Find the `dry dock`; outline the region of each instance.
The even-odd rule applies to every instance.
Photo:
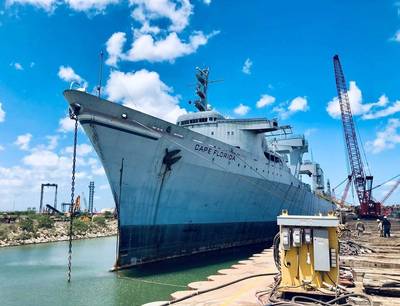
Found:
[[[228,269],[219,270],[217,275],[210,275],[207,280],[195,282],[188,284],[188,290],[172,293],[170,301],[158,302],[151,303],[146,305],[166,305],[170,304],[185,305],[262,305],[263,297],[263,292],[268,291],[274,283],[274,276],[277,272],[273,258],[272,248],[264,250],[261,254],[255,254],[247,260],[240,261]],[[341,265],[352,271],[355,287],[346,289],[351,292],[366,293],[370,296],[375,305],[400,305],[400,297],[391,297],[391,295],[400,296],[400,225],[399,220],[392,220],[392,238],[384,238],[379,236],[376,221],[363,221],[367,229],[361,237],[354,237],[350,239],[362,246],[361,250],[356,247],[350,249],[347,253],[360,253],[356,255],[345,255],[340,257]],[[353,230],[356,222],[349,222],[348,227]],[[358,304],[355,299],[353,304]]]

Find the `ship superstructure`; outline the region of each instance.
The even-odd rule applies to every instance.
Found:
[[[92,143],[103,165],[112,190],[118,211],[120,236],[117,267],[124,267],[168,258],[230,247],[270,242],[276,231],[276,216],[285,208],[292,214],[314,214],[326,212],[332,209],[332,203],[319,196],[317,192],[323,193],[323,181],[319,165],[311,167],[302,162],[302,156],[307,150],[307,143],[302,136],[289,138],[290,126],[279,126],[277,120],[257,119],[228,119],[210,108],[207,99],[209,69],[198,69],[196,76],[198,83],[196,90],[199,98],[194,103],[199,112],[186,114],[179,117],[175,125],[160,119],[80,91],[68,90],[65,95]],[[301,174],[307,174],[313,177],[315,191],[301,181]]]

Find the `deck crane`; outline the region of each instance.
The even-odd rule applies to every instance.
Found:
[[[344,132],[349,164],[350,162],[352,179],[360,205],[360,216],[366,218],[373,218],[377,217],[381,214],[380,209],[380,204],[376,202],[372,198],[371,193],[373,178],[373,176],[365,175],[362,161],[357,139],[355,128],[349,100],[347,86],[338,54],[333,57],[335,77],[336,84],[341,113],[342,123]]]

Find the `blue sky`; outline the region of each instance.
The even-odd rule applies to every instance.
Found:
[[[340,55],[350,89],[349,94],[369,164],[377,184],[400,173],[399,161],[400,145],[400,76],[398,72],[400,67],[400,4],[393,1],[276,1],[158,0],[2,0],[0,4],[0,36],[3,42],[0,51],[0,210],[21,209],[39,204],[41,182],[54,182],[60,185],[59,202],[68,202],[72,134],[69,121],[65,119],[67,107],[61,93],[75,80],[92,91],[98,82],[99,50],[104,50],[103,92],[106,97],[172,121],[180,114],[193,109],[187,102],[193,98],[194,67],[210,66],[211,78],[225,80],[210,87],[209,98],[211,105],[226,116],[279,118],[281,124],[292,124],[295,132],[308,135],[314,159],[320,163],[333,187],[347,176],[340,119],[338,120],[332,57],[336,52]],[[104,173],[84,133],[79,134],[78,192],[87,194],[89,181],[94,179],[96,186],[95,208],[112,207],[113,203]],[[390,183],[374,193],[379,200],[390,187]],[[400,189],[387,202],[400,202]],[[45,201],[50,203],[52,194],[48,192]]]

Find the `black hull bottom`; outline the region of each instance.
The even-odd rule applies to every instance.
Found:
[[[116,268],[123,268],[161,260],[204,252],[240,246],[264,243],[266,244],[271,242],[278,229],[276,222],[242,222],[240,223],[196,224],[156,225],[122,226],[120,230],[119,249],[119,255]]]

